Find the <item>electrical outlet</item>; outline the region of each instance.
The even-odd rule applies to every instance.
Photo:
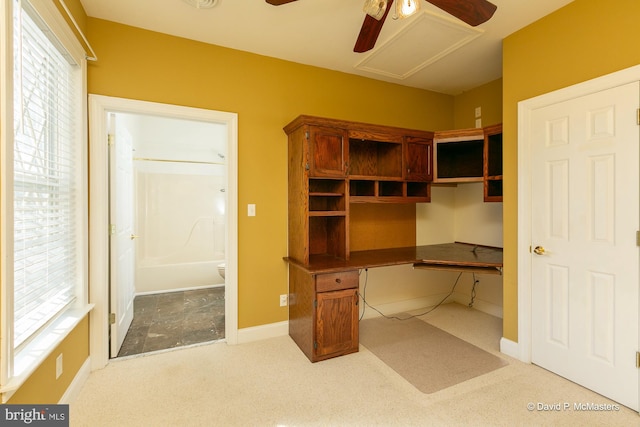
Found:
[[[475,110],[475,118],[480,118],[482,113],[481,112],[481,107],[476,107]]]
[[[56,359],[56,379],[57,379],[62,375],[63,371],[63,354],[61,353]]]
[[[287,306],[288,300],[288,296],[287,294],[284,294],[280,295],[280,306],[282,307]]]

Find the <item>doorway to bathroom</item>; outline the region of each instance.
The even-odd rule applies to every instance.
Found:
[[[236,342],[237,327],[237,115],[231,113],[93,95],[90,95],[90,210],[91,214],[90,243],[91,260],[90,287],[94,306],[91,325],[91,357],[96,359],[94,366],[105,365],[110,358],[223,339],[232,344]],[[104,237],[100,224],[110,231]]]
[[[113,308],[115,297],[121,314],[116,320],[125,323],[117,327],[117,340],[112,340],[112,357],[120,357],[224,339],[224,299],[226,207],[226,125],[222,124],[134,113],[113,112],[108,115],[110,142],[110,221],[117,229],[112,238],[112,272],[117,279],[111,286],[118,286],[116,292],[111,291]]]

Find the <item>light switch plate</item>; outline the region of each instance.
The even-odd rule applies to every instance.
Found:
[[[254,204],[248,204],[247,215],[250,216],[256,216],[256,205]]]

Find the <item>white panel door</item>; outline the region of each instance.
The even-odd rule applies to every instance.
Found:
[[[640,136],[636,116],[640,98],[638,82],[532,110],[532,333],[532,362],[638,411],[638,371],[636,367],[636,352],[639,348],[638,321],[639,249],[636,243],[636,232],[639,228],[639,150]]]
[[[115,323],[111,323],[110,338],[110,351],[111,357],[117,357],[133,318],[133,305],[135,294],[135,282],[134,211],[132,137],[122,125],[116,125],[116,114],[110,114],[111,139],[109,164],[110,170],[110,222],[112,229],[110,241],[110,312],[115,314]]]

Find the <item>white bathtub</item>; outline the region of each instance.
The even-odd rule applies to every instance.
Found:
[[[226,261],[223,259],[211,261],[171,264],[165,264],[142,267],[137,269],[136,278],[136,293],[155,293],[224,284],[224,280],[218,273],[217,266]]]
[[[140,237],[136,242],[136,293],[154,293],[225,284],[218,272],[218,265],[225,262],[225,235],[226,231],[224,178],[224,166],[195,164],[180,162],[174,163],[147,161],[137,161],[135,165],[136,199],[136,230]]]

